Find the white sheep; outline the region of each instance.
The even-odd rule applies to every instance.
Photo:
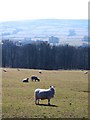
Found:
[[[40,98],[41,100],[48,99],[48,105],[50,105],[50,99],[54,97],[55,93],[55,87],[51,86],[50,87],[49,89],[39,89],[41,88],[36,89],[34,93],[35,97],[35,104],[40,104],[39,103]],[[38,103],[37,102],[38,100]]]

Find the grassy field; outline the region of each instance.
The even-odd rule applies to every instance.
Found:
[[[42,70],[42,74],[39,73],[39,70],[27,69],[20,69],[20,71],[18,71],[18,69],[3,68],[2,70],[7,70],[7,72],[2,71],[2,116],[4,118],[29,118],[88,118],[88,74],[84,74],[84,71],[74,70],[56,70],[58,71],[51,70],[53,71],[46,70]],[[47,100],[44,100],[40,101],[40,105],[35,105],[34,100],[34,90],[39,87],[40,88],[47,88],[51,85],[55,86],[56,90],[56,92],[55,97],[51,99],[51,106],[48,106],[47,103],[48,103]],[[40,77],[41,81],[39,82],[35,82],[29,81],[29,83],[23,83],[20,81],[24,78],[29,77],[30,79],[31,75],[36,75]]]

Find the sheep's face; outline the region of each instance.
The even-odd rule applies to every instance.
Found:
[[[53,91],[54,95],[55,93],[55,86],[50,86],[50,90]]]
[[[55,86],[51,86],[49,87],[55,89]]]

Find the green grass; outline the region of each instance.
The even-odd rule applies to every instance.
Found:
[[[2,72],[2,117],[5,118],[11,118],[15,117],[22,118],[84,118],[82,117],[88,118],[88,92],[84,92],[87,91],[88,91],[88,74],[84,74],[84,71],[80,71],[78,70],[74,71],[65,70],[49,71],[43,70],[41,75],[38,70],[28,69],[20,69],[20,71],[16,70],[18,69],[14,69],[4,68],[8,71],[6,72]],[[55,86],[56,90],[56,92],[55,97],[51,99],[51,102],[52,106],[47,106],[47,100],[44,100],[40,101],[40,104],[46,104],[44,105],[35,105],[34,100],[34,90],[39,87],[40,88],[47,88],[51,85]],[[30,81],[29,83],[23,83],[20,81],[24,78],[29,77],[30,79],[31,75],[36,75],[40,77],[41,81],[39,82],[34,82]]]

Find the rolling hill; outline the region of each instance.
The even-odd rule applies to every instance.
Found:
[[[7,39],[15,41],[19,41],[24,42],[24,43],[28,41],[28,44],[30,40],[34,41],[38,41],[36,40],[43,41],[49,41],[49,38],[52,36],[57,37],[59,41],[58,44],[64,44],[75,45],[79,45],[88,44],[88,38],[87,40],[88,32],[88,20],[77,20],[55,19],[39,19],[35,20],[29,20],[17,21],[5,22],[1,22],[0,25],[0,38],[5,39]]]

